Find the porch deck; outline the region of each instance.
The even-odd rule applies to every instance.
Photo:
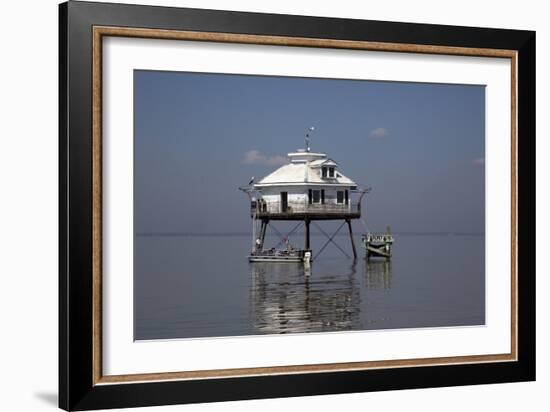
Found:
[[[258,219],[281,220],[328,220],[357,219],[361,217],[361,212],[360,203],[356,202],[349,202],[346,204],[325,203],[327,204],[300,202],[289,202],[285,205],[280,202],[263,202],[253,201],[251,204],[250,216]]]

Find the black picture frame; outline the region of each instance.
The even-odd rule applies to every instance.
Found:
[[[313,395],[525,381],[535,380],[535,62],[535,32],[526,31],[312,17],[69,1],[59,6],[59,404],[64,410],[84,410]],[[97,25],[294,37],[512,50],[517,51],[518,201],[517,219],[518,265],[517,303],[518,307],[517,338],[518,344],[517,361],[362,370],[340,372],[304,373],[262,376],[96,385],[93,379],[93,286],[92,267],[93,253],[92,210],[92,27]]]

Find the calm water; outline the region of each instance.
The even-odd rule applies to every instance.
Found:
[[[141,234],[135,238],[135,339],[158,339],[355,330],[476,325],[485,323],[484,235],[395,235],[392,262],[376,261],[366,262],[356,235],[359,257],[355,263],[331,245],[312,263],[310,273],[304,273],[304,265],[288,263],[248,263],[246,256],[250,248],[250,236],[225,234],[219,235],[181,235]],[[347,252],[351,254],[348,236],[338,236],[334,239]],[[326,239],[322,236],[312,236],[313,251],[319,250]],[[278,239],[267,236],[266,245],[277,243]]]

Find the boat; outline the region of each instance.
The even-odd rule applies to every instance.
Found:
[[[311,250],[295,249],[275,249],[274,248],[267,250],[258,250],[252,251],[248,258],[249,262],[278,262],[301,263],[309,263],[311,260]]]
[[[377,257],[384,258],[388,261],[392,255],[392,247],[394,240],[393,236],[391,234],[388,229],[388,232],[382,234],[368,233],[362,236],[362,244],[365,250],[365,256],[368,260],[373,257]]]

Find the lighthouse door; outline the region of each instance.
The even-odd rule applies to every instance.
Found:
[[[286,213],[288,208],[288,192],[281,192],[281,211],[282,213]]]

